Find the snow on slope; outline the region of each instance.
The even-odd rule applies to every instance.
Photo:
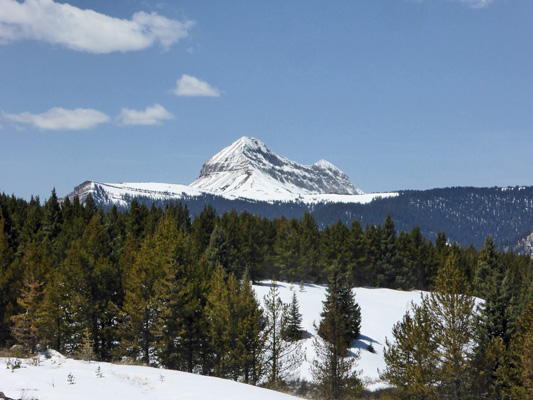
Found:
[[[143,196],[158,200],[170,200],[179,201],[186,197],[196,197],[204,194],[217,195],[230,200],[241,198],[269,202],[279,201],[286,202],[300,202],[305,204],[328,203],[368,203],[377,198],[394,197],[399,193],[376,193],[357,195],[325,194],[311,194],[303,195],[280,192],[278,193],[264,189],[250,190],[243,189],[237,192],[223,193],[215,193],[197,188],[179,184],[158,183],[150,182],[122,183],[104,183],[92,181],[87,181],[76,187],[74,191],[67,196],[72,200],[77,195],[82,203],[89,194],[104,204],[122,206],[127,206],[131,198]]]
[[[282,195],[333,194],[356,195],[364,194],[361,190],[354,186],[345,174],[329,162],[322,160],[310,166],[305,166],[278,155],[272,151],[258,139],[243,137],[238,140],[212,157],[205,163],[197,180],[193,182],[190,186],[216,193],[232,193],[237,196],[253,198],[254,192],[263,198],[264,194],[277,196]]]
[[[103,183],[91,181],[87,181],[74,188],[76,189],[67,196],[72,199],[77,195],[82,203],[86,198],[90,194],[101,203],[110,205],[115,204],[118,206],[127,206],[132,198],[140,196],[148,197],[154,200],[174,200],[178,201],[186,197],[202,196],[203,192],[185,185],[177,184],[138,182],[140,183]]]
[[[383,357],[383,351],[385,343],[385,337],[392,339],[392,326],[399,321],[410,307],[411,301],[419,305],[422,291],[401,291],[388,289],[366,288],[354,288],[355,300],[361,308],[362,321],[360,338],[354,342],[353,352],[360,348],[360,358],[357,369],[363,372],[361,377],[369,390],[375,390],[386,386],[382,381],[380,383],[378,370],[384,370],[385,364]],[[299,285],[278,282],[280,297],[284,303],[291,303],[293,292],[296,292],[302,316],[302,328],[313,336],[303,341],[306,357],[299,372],[300,377],[311,381],[310,365],[315,356],[313,345],[313,337],[317,334],[313,324],[318,325],[326,290],[326,286],[306,284],[302,293]],[[270,289],[270,280],[254,287],[258,300],[262,301]],[[376,352],[372,353],[366,350],[371,342]]]
[[[0,358],[0,390],[10,397],[45,400],[49,399],[114,400],[118,398],[132,400],[177,398],[184,399],[220,399],[243,400],[261,399],[270,400],[289,400],[293,397],[226,380],[174,371],[145,367],[120,365],[105,363],[89,363],[65,358],[52,351],[53,357],[48,360],[41,356],[41,366],[33,366],[27,361],[23,361],[23,368],[12,371],[6,368],[7,359]],[[419,304],[421,291],[406,292],[387,289],[354,288],[355,300],[360,305],[362,314],[362,325],[360,339],[354,342],[354,351],[360,350],[360,358],[357,369],[362,371],[362,378],[367,388],[374,390],[385,386],[379,379],[378,369],[384,370],[383,350],[386,337],[392,338],[392,326],[402,318],[412,301]],[[294,291],[297,296],[303,317],[302,328],[312,335],[316,335],[314,324],[319,324],[322,302],[325,298],[325,286],[306,284],[302,292],[299,285],[278,282],[280,298],[286,303],[290,303]],[[309,367],[315,355],[312,336],[302,342],[307,356],[297,374],[302,378],[312,380]],[[266,281],[254,286],[258,300],[262,301],[270,289],[271,281]],[[76,383],[70,386],[66,380],[69,373],[73,374]],[[371,353],[366,350],[369,343],[373,343],[376,353]],[[99,379],[95,373],[99,366],[104,376]]]
[[[8,397],[20,399],[59,400],[115,400],[119,399],[136,400],[182,399],[191,400],[294,400],[298,398],[281,393],[227,380],[182,372],[138,366],[130,366],[96,362],[79,361],[65,358],[57,353],[49,359],[43,355],[39,356],[40,366],[32,365],[31,360],[24,360],[21,368],[12,371],[5,366],[7,359],[0,358],[0,390]],[[68,382],[69,373],[73,375],[74,385]],[[98,367],[103,376],[97,377]]]

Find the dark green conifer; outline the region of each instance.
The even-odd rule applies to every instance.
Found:
[[[293,292],[291,303],[289,305],[287,315],[287,321],[284,333],[285,339],[291,341],[296,341],[302,339],[304,333],[301,327],[302,319],[302,314],[300,313],[298,300],[297,297],[296,292]]]
[[[349,350],[354,339],[358,338],[361,320],[360,310],[346,284],[346,278],[341,275],[338,266],[333,268],[321,316],[321,320],[317,330],[319,338],[315,338],[314,345],[317,352],[317,357],[312,365],[313,378],[318,385],[320,391],[325,398],[334,399],[355,398],[360,392],[362,386],[355,368],[359,355],[350,354]]]

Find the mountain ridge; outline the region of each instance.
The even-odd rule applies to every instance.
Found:
[[[141,204],[163,207],[170,202],[182,202],[187,206],[192,216],[198,215],[206,205],[211,205],[221,214],[227,211],[248,212],[267,218],[301,218],[306,211],[312,213],[319,227],[324,228],[340,220],[346,224],[358,219],[363,227],[381,224],[389,213],[394,220],[397,230],[408,231],[418,225],[425,237],[434,240],[439,232],[444,232],[450,240],[464,246],[473,245],[479,249],[488,235],[503,247],[531,255],[531,246],[521,246],[519,251],[517,244],[533,232],[533,187],[513,187],[491,188],[458,187],[423,190],[407,190],[389,193],[353,194],[306,194],[289,192],[292,186],[260,172],[267,159],[279,167],[278,172],[285,168],[295,172],[291,161],[270,151],[264,144],[256,139],[243,137],[206,161],[196,185],[186,185],[162,183],[102,183],[94,181],[86,181],[79,185],[67,196],[72,200],[76,195],[83,203],[89,194],[96,204],[106,207],[128,208],[134,198]],[[312,165],[303,167],[343,172],[325,160],[321,160]],[[227,184],[218,186],[218,192],[202,188],[218,180]],[[223,175],[220,171],[224,163],[229,167],[224,170],[231,175]],[[218,175],[202,182],[201,177],[210,174]],[[270,190],[273,181],[278,185],[277,190]],[[246,151],[252,151],[254,157],[247,156]],[[254,168],[247,176],[247,168]],[[259,186],[247,186],[253,182]],[[232,158],[232,163],[228,165],[227,160]],[[266,183],[262,192],[261,183]]]
[[[314,164],[308,166],[297,163],[275,153],[258,139],[244,136],[226,147],[209,159],[202,167],[199,178],[188,186],[209,191],[213,193],[237,193],[252,199],[259,192],[264,200],[270,195],[305,195],[322,194],[363,195],[363,191],[356,187],[342,171],[326,160],[321,160]]]

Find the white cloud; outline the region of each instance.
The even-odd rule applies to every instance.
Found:
[[[168,120],[174,118],[173,114],[169,112],[162,106],[158,104],[154,104],[153,106],[147,108],[143,111],[134,110],[126,108],[122,108],[121,112],[117,118],[119,124],[124,125],[156,125],[161,124],[161,120]]]
[[[455,0],[453,1],[458,1],[467,5],[472,8],[482,8],[486,7],[495,0]]]
[[[216,97],[220,97],[221,93],[217,88],[213,87],[206,82],[189,75],[183,74],[181,78],[177,80],[177,86],[172,92],[178,96],[187,96],[192,97],[197,96]]]
[[[57,3],[52,0],[26,0],[23,4],[13,0],[0,0],[0,43],[6,43],[18,40],[29,39],[40,40],[55,44],[61,45],[73,50],[94,53],[109,53],[117,51],[125,52],[145,49],[159,42],[163,47],[167,48],[179,40],[187,36],[194,23],[193,21],[181,21],[169,19],[156,13],[136,12],[130,20],[115,18],[90,10],[81,9],[67,4]]]
[[[476,8],[478,9],[487,7],[489,5],[495,1],[496,0],[446,0],[448,1],[452,1],[462,3],[470,7],[471,8]],[[425,0],[406,0],[409,1],[419,3],[421,3]]]
[[[93,109],[85,109],[79,108],[72,110],[55,107],[44,113],[38,114],[32,114],[28,112],[24,112],[19,114],[13,114],[3,113],[3,118],[8,121],[17,124],[22,124],[32,126],[44,130],[84,130],[93,128],[98,125],[109,121],[110,117],[104,113]]]

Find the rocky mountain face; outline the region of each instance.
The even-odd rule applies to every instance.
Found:
[[[328,194],[359,195],[364,194],[361,190],[351,183],[348,177],[341,170],[323,159],[310,166],[303,165],[276,154],[257,138],[243,137],[238,140],[215,155],[204,164],[199,178],[189,186],[219,194],[226,193],[239,193],[248,194],[252,192],[283,194],[281,193],[306,195],[313,194]]]

